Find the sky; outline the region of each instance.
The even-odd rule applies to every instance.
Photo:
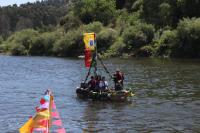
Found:
[[[39,0],[0,0],[0,6],[4,6],[16,4],[18,5],[23,4],[29,2],[34,2]]]

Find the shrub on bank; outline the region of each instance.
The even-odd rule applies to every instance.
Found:
[[[123,54],[125,46],[126,46],[123,41],[123,38],[122,37],[118,37],[117,40],[112,44],[114,45],[111,45],[107,51],[105,51],[107,52],[102,55],[105,57],[112,57],[121,56]]]
[[[182,20],[181,20],[178,25],[177,30],[177,36],[179,40],[178,45],[177,43],[176,48],[175,55],[173,56],[184,57],[200,57],[200,23],[200,18],[196,18],[188,19],[190,18],[186,18]]]
[[[122,36],[123,36],[124,42],[127,46],[126,46],[128,51],[137,50],[137,49],[149,44],[152,42],[154,35],[154,30],[155,32],[153,25],[149,24],[137,24],[139,25],[131,26],[127,27],[124,32]]]
[[[25,46],[22,45],[18,43],[14,43],[12,44],[11,42],[9,49],[9,53],[12,55],[27,55],[27,51],[25,47]]]
[[[79,30],[73,30],[66,33],[66,34],[59,39],[57,40],[56,41],[53,47],[53,53],[54,51],[55,55],[60,56],[74,56],[79,55],[79,52],[80,54],[82,50],[83,52],[84,47],[82,39],[82,35],[83,36],[81,31]]]
[[[178,42],[177,33],[176,31],[168,30],[164,31],[163,31],[162,35],[160,37],[157,41],[155,41],[154,45],[155,49],[156,53],[155,51],[155,56],[161,56],[168,57],[173,56],[174,52],[173,54],[174,51],[173,51]]]
[[[108,28],[103,29],[101,32],[100,31],[97,35],[97,39],[98,51],[103,52],[105,52],[116,40],[118,36],[117,31],[113,30],[115,29]]]
[[[3,40],[4,40],[2,36],[0,36],[0,46],[2,44]]]
[[[27,29],[25,30],[24,30],[17,32],[9,37],[4,43],[6,48],[4,49],[8,52],[13,55],[29,55],[29,52],[30,48],[33,43],[33,38],[38,36],[39,34],[39,32],[35,30],[31,29]]]
[[[144,57],[148,57],[153,55],[155,50],[154,50],[153,46],[149,45],[147,45],[142,47],[137,51],[136,55],[137,53],[137,56]]]
[[[53,55],[53,46],[56,40],[59,39],[58,32],[56,31],[54,32],[49,32],[41,33],[40,36],[35,37],[33,38],[33,42],[31,46],[30,45],[29,54],[32,55]]]

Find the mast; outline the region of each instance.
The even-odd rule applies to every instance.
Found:
[[[94,75],[97,76],[97,63],[98,55],[97,46],[96,33],[94,33],[94,42],[96,46],[95,47],[95,54],[94,52],[95,56],[94,58],[95,60],[94,71]]]

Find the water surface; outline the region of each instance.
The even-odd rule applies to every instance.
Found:
[[[125,83],[128,88],[133,88],[136,96],[132,98],[130,103],[109,103],[86,101],[81,100],[76,98],[75,89],[79,84],[79,82],[85,78],[86,71],[83,60],[42,57],[22,57],[0,56],[0,115],[0,129],[1,133],[15,133],[20,126],[27,120],[29,116],[34,115],[35,111],[35,108],[39,103],[40,98],[46,89],[51,88],[54,94],[56,104],[62,118],[65,127],[68,133],[72,132],[73,133],[96,131],[102,133],[145,133],[149,132],[158,133],[165,133],[178,132],[179,133],[200,132],[200,60],[181,60],[175,59],[171,60],[155,59],[109,59],[104,62],[112,74],[117,67],[124,71],[126,78]],[[101,67],[99,73],[103,74]]]

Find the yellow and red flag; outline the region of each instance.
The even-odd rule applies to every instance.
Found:
[[[37,111],[35,116],[34,117],[29,119],[19,130],[20,133],[31,133],[38,132],[49,133],[50,131],[50,127],[52,126],[56,126],[58,127],[56,133],[66,133],[65,129],[63,127],[62,122],[60,118],[59,114],[56,108],[56,106],[54,102],[53,97],[49,92],[48,94],[44,96],[45,102],[40,102],[41,104],[40,108],[37,108],[36,111]]]
[[[85,67],[89,68],[91,65],[92,59],[92,55],[91,50],[87,49],[85,49]]]
[[[96,34],[94,33],[84,33],[84,37],[85,49],[85,67],[89,68],[91,65],[92,60],[92,56],[96,49]]]
[[[85,49],[87,49],[93,51],[96,49],[96,37],[95,33],[84,33],[84,37]]]

